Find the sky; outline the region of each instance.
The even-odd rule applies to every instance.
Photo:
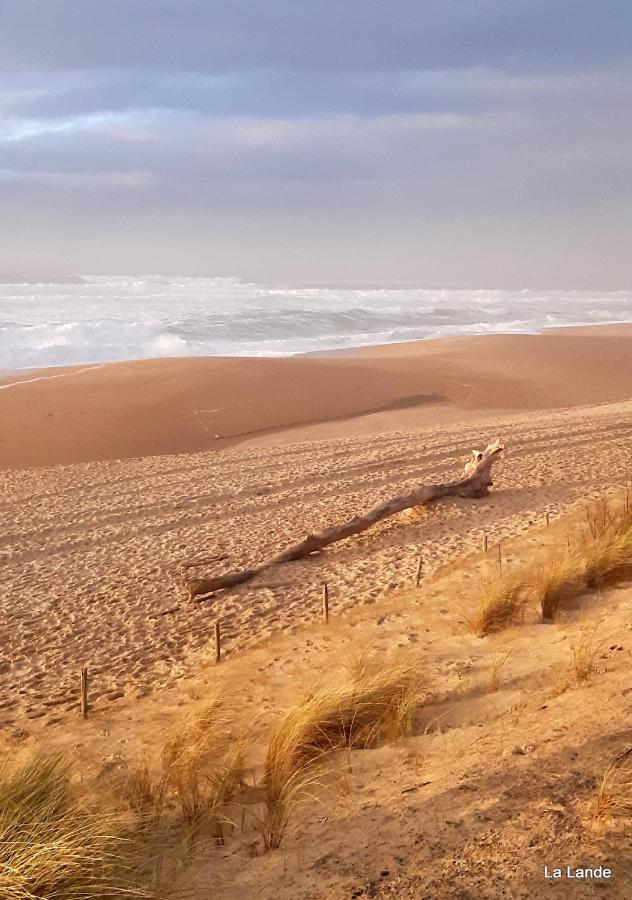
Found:
[[[85,273],[236,275],[251,280],[302,283],[368,283],[529,288],[631,288],[632,279],[632,2],[617,0],[171,0],[0,0],[0,278],[41,278]]]

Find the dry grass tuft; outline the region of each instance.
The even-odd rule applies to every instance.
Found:
[[[325,753],[345,748],[367,747],[382,739],[402,735],[409,729],[421,686],[421,672],[419,662],[406,660],[385,665],[374,671],[366,664],[359,669],[355,677],[347,681],[338,681],[315,691],[298,706],[288,712],[271,733],[268,749],[266,771],[271,773],[283,768],[294,772]]]
[[[264,852],[279,848],[285,835],[291,817],[299,805],[311,802],[319,802],[311,791],[320,785],[318,779],[311,766],[307,765],[292,773],[283,781],[278,779],[275,785],[275,791],[273,795],[267,790],[263,816],[259,819],[258,826],[263,842]]]
[[[489,634],[500,631],[509,626],[522,620],[526,603],[525,594],[525,586],[522,575],[519,571],[509,569],[502,572],[488,574],[481,583],[479,601],[476,609],[472,612],[463,612],[469,630],[481,638]]]
[[[593,632],[586,628],[582,628],[579,633],[575,641],[571,646],[570,653],[569,673],[574,683],[577,687],[597,671],[596,660],[599,652],[599,648],[595,640]]]
[[[231,698],[218,692],[209,699],[203,709],[182,722],[174,735],[163,747],[160,764],[153,775],[146,760],[130,770],[124,788],[127,801],[137,816],[141,827],[156,825],[161,821],[169,803],[175,801],[182,820],[190,826],[209,826],[217,841],[222,843],[224,836],[224,810],[232,801],[240,784],[240,779],[249,742],[249,733],[234,726],[234,704]]]
[[[123,795],[136,817],[141,828],[148,828],[158,825],[164,813],[167,799],[168,789],[167,781],[162,775],[154,776],[151,771],[148,759],[145,757],[140,763],[130,766],[124,779],[123,786]]]
[[[604,495],[596,501],[585,505],[584,510],[584,516],[585,520],[584,525],[584,537],[595,540],[601,537],[610,529],[613,519],[613,514],[611,504],[607,496]]]
[[[494,654],[491,661],[490,670],[490,686],[492,691],[498,691],[505,667],[511,655],[511,651],[506,651],[508,652]]]
[[[203,710],[182,724],[173,738],[164,745],[162,760],[163,771],[168,787],[177,797],[183,819],[192,825],[201,824],[204,820],[211,825],[218,841],[223,842],[222,811],[232,800],[238,787],[249,737],[245,731],[237,732],[234,726],[234,712],[232,699],[218,693],[208,701]]]
[[[283,717],[271,733],[266,757],[264,778],[267,813],[270,833],[283,834],[289,813],[312,780],[313,766],[338,750],[364,748],[405,733],[410,729],[415,709],[419,699],[422,677],[419,662],[407,660],[383,665],[373,672],[367,663],[360,667],[352,679],[339,681],[319,689]],[[279,846],[272,841],[268,846]]]
[[[100,897],[143,897],[145,893],[125,883],[122,860],[126,856],[127,844],[114,820],[79,807],[71,795],[67,773],[57,758],[4,765],[0,770],[0,896],[5,900],[93,900]]]
[[[555,620],[565,600],[582,593],[586,587],[592,588],[632,576],[632,500],[628,486],[621,502],[604,497],[585,507],[585,521],[580,530],[580,540],[577,547],[553,548],[544,561],[535,567],[492,572],[482,580],[478,604],[474,611],[461,611],[469,630],[480,637],[499,631],[522,620],[527,600],[533,598],[539,606],[543,620]]]
[[[594,587],[632,575],[632,507],[628,485],[620,503],[603,498],[591,506],[586,506],[586,525],[581,533],[582,543],[581,551],[584,558],[584,575],[588,587]]]
[[[592,806],[592,814],[594,819],[624,818],[632,818],[632,748],[611,764],[605,770]]]
[[[624,520],[618,520],[608,531],[588,544],[584,547],[586,584],[592,588],[627,577],[632,576],[632,524],[625,523]]]
[[[540,606],[542,619],[551,621],[555,619],[564,600],[569,597],[580,592],[582,588],[582,559],[578,552],[566,549],[553,552],[547,557],[546,561],[533,570],[529,577],[535,602]]]
[[[374,661],[369,642],[363,642],[359,645],[355,643],[343,653],[342,665],[348,677],[355,681],[362,679],[374,665]]]

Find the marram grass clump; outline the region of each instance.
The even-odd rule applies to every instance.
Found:
[[[583,571],[581,555],[576,551],[568,548],[554,551],[528,575],[527,579],[530,584],[533,597],[540,608],[542,619],[551,621],[556,618],[565,600],[581,592],[583,588],[582,575]]]
[[[180,723],[177,730],[163,746],[160,763],[152,767],[146,759],[129,769],[122,791],[142,828],[156,826],[163,820],[166,812],[175,808],[178,812],[176,819],[196,827],[209,826],[219,843],[223,841],[224,810],[233,800],[238,789],[251,733],[236,725],[236,712],[238,708],[234,697],[218,691],[209,697],[203,707]]]
[[[594,588],[632,576],[632,524],[619,527],[614,526],[602,535],[585,545],[584,550],[584,570],[587,587]]]
[[[136,898],[149,896],[129,883],[125,862],[129,845],[115,819],[83,808],[73,799],[67,771],[57,758],[9,763],[0,766],[0,897],[4,900],[96,900],[100,898]]]
[[[316,690],[299,705],[290,710],[271,733],[268,749],[266,767],[268,773],[278,770],[280,764],[293,771],[327,753],[337,749],[367,747],[383,739],[401,735],[409,729],[421,687],[422,678],[419,664],[416,660],[386,663],[377,668],[363,667],[353,679],[335,681]]]
[[[592,814],[595,819],[619,819],[632,820],[632,746],[618,758],[608,765],[602,777],[592,804]]]
[[[478,603],[473,611],[463,613],[469,630],[481,638],[495,632],[500,631],[522,620],[526,604],[525,585],[522,574],[519,570],[507,569],[501,572],[488,574],[481,582]]]
[[[264,778],[268,847],[279,845],[291,811],[308,793],[309,786],[315,783],[314,769],[338,750],[366,748],[403,734],[410,730],[415,709],[419,700],[423,678],[419,663],[415,659],[381,664],[379,668],[367,665],[361,667],[352,679],[341,678],[316,690],[301,703],[288,711],[272,730],[267,749]]]
[[[584,562],[584,575],[587,586],[593,588],[632,576],[632,504],[628,487],[622,500],[617,502],[604,498],[586,507],[585,524],[580,533],[581,539],[581,552]]]

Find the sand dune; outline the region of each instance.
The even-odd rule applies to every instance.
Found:
[[[264,360],[164,360],[39,373],[0,392],[3,427],[0,443],[3,533],[0,537],[0,686],[9,692],[0,712],[5,720],[55,715],[56,706],[75,702],[77,669],[88,659],[94,672],[94,699],[141,694],[171,685],[196,666],[209,641],[210,620],[221,615],[229,656],[277,632],[311,620],[318,610],[320,585],[325,578],[340,609],[374,601],[411,579],[421,550],[427,574],[464,553],[479,550],[483,529],[491,542],[521,533],[548,510],[555,514],[609,484],[625,481],[631,471],[632,401],[617,398],[632,395],[632,328],[555,332],[541,336],[483,337],[369,349],[359,354]],[[386,498],[425,481],[454,477],[471,449],[500,435],[510,449],[489,500],[446,504],[429,513],[408,512],[313,559],[294,564],[206,604],[160,615],[181,602],[179,571],[183,559],[212,555],[220,571],[260,560],[310,530],[344,520]]]
[[[464,412],[488,415],[504,411],[585,405],[624,399],[632,394],[632,325],[600,328],[559,330],[540,335],[494,335],[439,340],[372,348],[358,352],[276,359],[168,359],[50,370],[0,378],[0,468],[18,468],[223,449],[248,440],[276,444],[286,431],[288,440],[341,437],[363,431],[368,434],[396,428],[460,420]]]
[[[632,400],[595,407],[521,414],[373,436],[279,445],[275,448],[236,448],[213,453],[90,463],[57,468],[3,472],[2,520],[10,525],[0,540],[0,645],[4,648],[0,687],[6,699],[0,717],[11,722],[26,716],[56,715],[55,708],[76,702],[76,671],[87,660],[93,669],[93,697],[104,702],[121,692],[133,696],[175,685],[182,675],[195,671],[211,640],[212,620],[222,617],[227,655],[239,653],[276,632],[312,621],[319,611],[321,581],[327,579],[338,611],[374,601],[413,579],[420,551],[428,574],[462,554],[479,550],[484,530],[492,542],[523,532],[550,510],[554,517],[569,505],[629,477]],[[185,603],[172,614],[159,614],[181,602],[177,579],[181,561],[202,555],[218,557],[212,568],[234,568],[275,552],[307,530],[343,520],[381,500],[424,481],[453,478],[471,450],[499,434],[510,449],[496,476],[494,493],[485,501],[456,501],[425,512],[407,512],[316,557],[288,565],[222,597],[194,607]]]
[[[561,331],[540,336],[492,337],[378,348],[352,354],[277,360],[166,360],[6,376],[0,388],[0,487],[0,743],[12,756],[18,748],[78,759],[82,782],[109,803],[129,761],[154,754],[183,717],[220,682],[235,690],[245,712],[271,722],[301,689],[368,650],[379,658],[412,651],[423,657],[429,688],[412,737],[376,750],[354,752],[341,797],[327,797],[328,807],[297,811],[282,851],[256,856],[257,835],[243,835],[183,868],[179,850],[174,863],[192,897],[207,897],[210,882],[227,898],[390,896],[539,896],[540,867],[553,847],[561,860],[588,850],[581,812],[609,758],[629,743],[629,585],[586,595],[554,625],[543,625],[531,609],[525,624],[482,640],[464,632],[462,607],[472,603],[475,580],[501,544],[506,565],[536,561],[548,542],[562,545],[577,523],[561,516],[629,479],[632,468],[632,328]],[[325,552],[262,574],[251,582],[198,605],[186,603],[178,581],[182,561],[209,556],[200,571],[222,571],[258,561],[312,529],[339,522],[413,485],[455,478],[470,450],[498,437],[507,443],[507,457],[495,467],[493,492],[482,500],[457,500],[399,515]],[[558,691],[559,674],[585,629],[598,643],[598,675],[586,690]],[[607,848],[618,866],[612,897],[629,896],[623,840],[595,844],[598,860]],[[78,672],[85,663],[90,666],[90,719],[84,723],[77,711]],[[500,690],[489,689],[490,667],[497,652],[512,655]],[[213,623],[221,619],[225,664],[213,666]],[[322,581],[329,584],[331,622],[320,626]],[[420,591],[412,591],[421,554],[424,577]],[[480,553],[485,533],[493,555]]]

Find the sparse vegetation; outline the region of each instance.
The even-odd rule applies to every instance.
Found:
[[[150,830],[160,828],[168,838],[203,835],[212,842],[223,843],[234,811],[242,809],[242,830],[257,828],[256,853],[280,847],[293,812],[303,803],[311,803],[335,770],[336,754],[378,745],[409,732],[424,682],[420,661],[410,656],[379,662],[359,643],[348,652],[342,669],[328,684],[318,686],[281,717],[269,734],[264,761],[260,756],[251,787],[241,781],[253,731],[237,727],[238,704],[233,696],[217,691],[167,739],[159,755],[128,766],[122,791],[143,839],[154,839]],[[10,900],[81,900],[89,898],[147,896],[124,883],[121,866],[128,847],[120,824],[81,807],[72,798],[67,774],[57,759],[0,770],[0,897]],[[489,572],[481,581],[477,607],[466,618],[469,629],[480,638],[521,622],[528,602],[537,603],[544,620],[555,620],[565,600],[586,589],[632,573],[632,514],[629,495],[619,508],[604,498],[587,510],[580,538],[575,547],[553,548],[539,565],[506,567]],[[594,800],[593,817],[632,816],[632,754],[608,766]],[[554,668],[560,691],[583,684],[595,671],[601,646],[593,631],[582,627],[570,649],[570,657]],[[512,652],[494,652],[489,662],[490,689],[499,690]],[[418,775],[423,761],[416,747],[412,758]]]
[[[469,630],[481,638],[492,633],[497,632],[520,621],[524,614],[526,600],[523,574],[517,570],[508,569],[506,570],[488,574],[481,583],[478,605],[473,612],[464,613]]]
[[[587,586],[592,588],[600,586],[632,575],[632,523],[623,528],[622,522],[617,522],[611,529],[585,547],[585,576]]]
[[[582,551],[586,584],[592,588],[632,575],[632,514],[629,491],[627,488],[623,501],[617,504],[605,498],[586,508],[586,525],[582,533]]]
[[[337,750],[364,748],[403,734],[410,729],[415,708],[418,703],[422,681],[422,674],[418,661],[405,661],[383,664],[378,670],[365,665],[358,669],[356,675],[348,681],[334,681],[331,685],[320,688],[284,716],[273,730],[269,740],[265,766],[265,790],[268,822],[276,824],[269,831],[276,833],[284,830],[288,812],[309,780],[310,766],[323,760]]]
[[[495,692],[499,689],[503,673],[506,665],[511,655],[511,650],[504,653],[497,653],[493,655],[490,667],[490,684],[491,690]]]
[[[585,537],[595,540],[601,537],[608,531],[611,526],[613,517],[612,514],[611,504],[607,496],[604,495],[591,504],[586,504],[584,512],[584,532]]]
[[[532,593],[536,602],[540,607],[542,619],[550,621],[554,620],[557,616],[564,599],[577,593],[581,588],[582,563],[581,558],[576,551],[568,548],[552,552],[545,561],[539,564],[530,574]]]
[[[588,588],[593,588],[632,576],[632,503],[628,487],[621,503],[604,497],[585,508],[585,520],[580,529],[580,541],[572,547],[569,536],[567,548],[554,547],[536,566],[491,571],[481,581],[478,604],[473,611],[461,610],[469,630],[481,638],[521,621],[528,601],[533,600],[539,606],[542,619],[552,621],[557,617],[564,601],[580,594]]]
[[[598,647],[593,633],[586,628],[582,628],[573,644],[571,645],[570,652],[571,657],[569,665],[570,677],[577,687],[592,675],[596,670],[596,659],[598,655]]]
[[[263,842],[264,851],[278,849],[285,835],[290,818],[299,805],[315,798],[311,790],[319,785],[317,774],[309,764],[290,774],[284,779],[278,778],[275,782],[273,792],[268,787],[263,814],[258,821],[258,826]]]
[[[126,898],[149,896],[126,882],[123,863],[128,847],[120,826],[115,820],[80,807],[72,796],[67,772],[58,758],[3,765],[0,771],[0,896],[5,900],[92,900],[96,898]]]
[[[606,768],[598,788],[592,807],[592,814],[595,819],[620,818],[632,818],[632,747]]]
[[[409,729],[420,692],[422,677],[418,660],[384,663],[380,668],[362,666],[354,677],[346,681],[339,679],[315,691],[299,705],[288,712],[272,732],[269,743],[266,766],[267,778],[281,770],[293,772],[326,753],[345,748],[367,747],[383,739],[404,734]]]
[[[167,795],[167,782],[165,778],[160,776],[156,777],[153,776],[146,756],[140,763],[130,766],[124,778],[123,793],[141,828],[151,827],[157,825],[164,812]]]
[[[177,732],[163,747],[160,765],[153,776],[147,760],[130,770],[124,785],[125,795],[141,826],[156,825],[162,818],[169,801],[176,800],[180,819],[192,827],[209,826],[216,839],[223,842],[223,810],[233,799],[238,787],[248,743],[248,733],[235,727],[231,699],[218,692],[209,699],[202,710],[179,725]]]

